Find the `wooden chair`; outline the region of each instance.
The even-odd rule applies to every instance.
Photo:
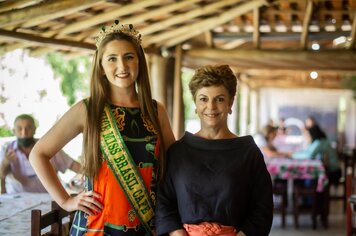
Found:
[[[352,171],[352,176],[354,176],[356,157],[356,150],[354,149],[352,154],[348,153],[339,152],[338,154],[339,158],[343,164],[342,172],[342,176],[339,181],[338,185],[334,186],[334,192],[333,194],[330,190],[330,199],[331,201],[336,200],[342,200],[343,202],[343,206],[344,212],[346,209],[347,202],[346,191],[346,171],[350,166]],[[342,188],[340,193],[340,191],[336,191],[340,187]]]
[[[310,186],[305,186],[302,184],[305,180],[295,180],[293,188],[293,211],[295,228],[299,229],[299,215],[303,213],[310,213],[312,220],[312,225],[313,229],[317,229],[317,216],[320,215],[324,228],[328,228],[329,201],[328,196],[328,186],[325,187],[324,192],[320,193],[316,191],[317,187],[317,179],[312,179]],[[310,205],[306,206],[304,204],[303,199],[307,199],[310,201]]]
[[[355,236],[356,234],[356,224],[352,223],[356,221],[356,197],[355,193],[356,185],[356,179],[353,175],[352,167],[349,166],[346,170],[346,197],[348,201],[348,203],[346,206],[346,235],[349,236]]]
[[[69,228],[73,221],[74,217],[74,212],[68,212],[63,209],[54,201],[52,201],[51,206],[51,211],[47,213],[42,215],[41,210],[35,209],[31,211],[31,236],[51,235],[52,236],[62,236],[63,230],[65,226],[69,226]],[[49,226],[50,226],[50,231],[44,234],[41,234],[41,230]],[[63,224],[62,220],[66,218],[67,217],[68,222]]]
[[[275,202],[274,205],[274,211],[280,213],[281,215],[281,225],[283,229],[285,227],[286,217],[286,211],[288,203],[288,184],[287,180],[276,179],[273,184],[273,193],[274,197],[278,197],[280,200],[279,202]]]

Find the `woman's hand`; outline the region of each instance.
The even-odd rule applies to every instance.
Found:
[[[61,204],[61,207],[67,211],[72,211],[79,210],[89,215],[94,215],[101,212],[103,207],[102,203],[99,200],[101,199],[101,195],[95,192],[91,191],[87,192],[84,191],[73,197],[70,197]]]
[[[187,231],[183,229],[179,229],[174,231],[173,231],[169,233],[169,236],[188,236],[187,232],[185,232]]]
[[[240,230],[237,234],[237,236],[246,236],[246,234],[245,234],[241,231]]]

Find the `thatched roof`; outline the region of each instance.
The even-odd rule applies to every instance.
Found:
[[[241,79],[247,82],[253,87],[268,86],[273,85],[283,87],[298,87],[302,86],[332,88],[340,88],[341,77],[356,75],[355,39],[356,35],[356,0],[195,0],[113,0],[109,1],[95,0],[0,0],[0,52],[5,53],[18,48],[24,48],[34,55],[40,55],[55,50],[72,56],[92,53],[95,48],[94,39],[102,25],[111,25],[116,18],[123,23],[133,23],[143,36],[143,45],[147,53],[158,53],[164,56],[174,56],[174,49],[177,45],[183,49],[183,65],[192,68],[204,64],[226,63],[234,67],[237,72],[241,73]],[[310,70],[319,71],[319,80],[309,80]]]

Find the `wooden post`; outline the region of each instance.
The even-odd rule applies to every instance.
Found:
[[[178,139],[183,135],[184,131],[184,108],[182,92],[181,72],[182,62],[182,50],[181,45],[177,45],[176,47],[175,54],[175,64],[174,83],[173,104],[173,120],[172,124],[173,132],[175,136],[176,139]]]
[[[250,104],[249,113],[250,111],[249,120],[249,131],[248,129],[249,134],[253,135],[259,131],[259,121],[258,117],[259,109],[258,111],[259,105],[259,96],[258,89],[253,89],[251,90],[250,99]]]
[[[247,129],[248,127],[248,123],[249,99],[249,87],[244,83],[240,85],[240,110],[239,114],[240,118],[240,125],[239,123],[240,128],[239,131],[240,131],[239,135],[246,135],[248,131]]]
[[[151,75],[151,79],[152,97],[163,104],[166,108],[167,104],[167,100],[166,97],[167,96],[166,89],[166,69],[167,59],[164,58],[158,55],[152,55],[151,58],[151,69],[150,71]]]
[[[352,182],[353,178],[352,171],[352,167],[348,166],[346,170],[346,203],[347,201],[346,208],[346,234],[347,236],[351,236],[352,234],[352,227],[353,229],[352,222],[352,213],[351,204],[349,203],[349,199],[352,193]]]

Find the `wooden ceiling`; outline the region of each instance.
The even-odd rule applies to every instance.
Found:
[[[355,39],[356,35],[356,0],[110,0],[0,0],[0,54],[24,47],[33,55],[41,55],[55,50],[71,56],[92,54],[94,48],[94,38],[102,25],[111,25],[116,18],[123,23],[131,23],[139,30],[143,37],[143,45],[147,53],[158,53],[165,57],[174,57],[176,45],[183,48],[183,65],[192,68],[205,64],[230,64],[240,75],[241,80],[253,88],[269,86],[286,87],[296,87],[341,88],[341,79],[356,75]],[[316,71],[319,75],[317,79],[311,80],[310,71]]]

